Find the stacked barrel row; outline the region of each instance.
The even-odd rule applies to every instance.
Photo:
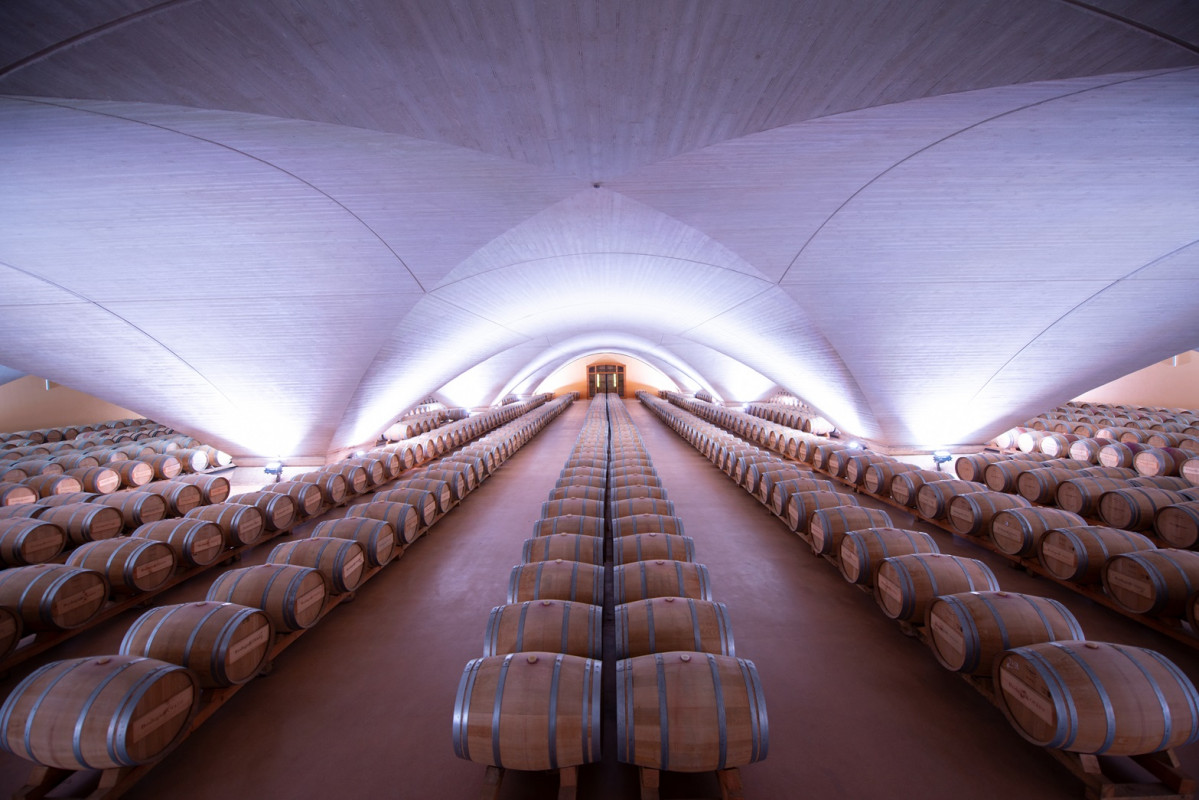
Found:
[[[1018,447],[1027,451],[1035,447],[1040,440],[1051,433],[1080,438],[1094,437],[1113,440],[1145,443],[1158,447],[1177,447],[1193,453],[1199,452],[1199,411],[1191,409],[1171,409],[1146,407],[1067,403],[1030,420],[997,436],[994,443],[1002,449]]]
[[[829,434],[835,428],[829,421],[812,410],[788,404],[770,403],[749,403],[744,410],[749,414],[776,423],[785,427],[817,435]]]
[[[14,689],[0,710],[0,747],[37,764],[66,770],[111,769],[153,762],[187,735],[197,714],[205,718],[237,688],[262,672],[263,666],[385,565],[397,558],[416,536],[405,538],[416,508],[375,494],[371,502],[351,505],[344,518],[316,523],[309,537],[277,545],[262,565],[229,570],[215,578],[204,601],[152,608],[128,628],[118,654],[54,662],[33,672]],[[307,486],[321,502],[323,491],[345,490],[342,501],[400,472],[400,461],[393,452],[379,458],[360,457],[302,475],[288,485],[274,484],[256,498],[301,506],[306,494],[295,489]],[[575,399],[569,395],[541,409],[534,417],[507,423],[476,444],[478,449],[444,465],[461,465],[458,477],[484,463],[493,469]],[[81,604],[71,598],[40,604],[63,611]],[[195,534],[190,545],[198,551],[212,536]],[[265,503],[241,506],[269,517]],[[194,530],[217,529],[217,523],[204,521]],[[81,569],[81,574],[103,578],[101,573]]]
[[[842,505],[817,503],[803,508],[806,518],[790,526],[808,541],[814,552],[836,564],[846,581],[871,591],[884,614],[918,629],[943,667],[980,679],[1022,737],[1046,747],[1084,753],[1143,754],[1178,746],[1199,739],[1199,693],[1178,667],[1154,651],[1114,644],[1085,641],[1079,624],[1065,607],[1049,598],[1002,592],[992,571],[979,560],[943,554],[927,533],[893,527],[884,512],[860,508],[853,497],[842,494]],[[826,450],[812,449],[813,460],[821,459],[832,473],[853,484],[870,470],[880,489],[885,482],[876,468],[892,460],[835,446]],[[646,395],[641,401],[687,439],[701,436],[696,421]]]
[[[395,442],[416,437],[423,433],[430,432],[449,421],[466,417],[470,413],[463,409],[453,409],[443,408],[405,415],[384,431],[383,438],[391,442]]]
[[[561,493],[570,510],[587,513],[569,514],[559,535],[526,540],[523,547],[523,565],[512,569],[507,604],[495,607],[490,613],[484,637],[483,657],[467,663],[457,692],[453,720],[453,745],[456,756],[497,768],[523,770],[561,770],[601,760],[601,682],[603,637],[604,553],[602,504],[604,487],[594,496]],[[607,420],[601,403],[591,402],[572,458],[586,458],[590,464],[597,446],[607,447]],[[543,523],[549,506],[543,505]],[[559,479],[559,487],[570,480]]]
[[[102,495],[83,493],[50,496],[35,503],[0,508],[0,560],[11,568],[0,572],[0,608],[7,608],[17,619],[0,624],[4,657],[12,653],[25,631],[63,636],[65,631],[77,631],[134,601],[143,601],[183,579],[211,567],[247,547],[289,532],[295,527],[370,492],[378,502],[352,505],[346,516],[382,520],[395,528],[400,545],[409,544],[545,422],[525,420],[508,431],[498,430],[471,446],[418,473],[409,472],[402,483],[396,482],[403,468],[397,454],[380,449],[233,497],[228,479],[218,475],[192,475],[152,483],[133,491]],[[72,549],[65,565],[47,565],[65,549]],[[549,415],[559,412],[573,397],[552,404]],[[108,582],[104,585],[87,570],[99,572]],[[484,418],[489,422],[502,419],[497,415]]]
[[[671,404],[688,411],[692,415],[712,424],[723,433],[726,429],[734,434],[766,449],[788,457],[795,457],[805,445],[828,441],[825,437],[809,433],[738,410],[700,401],[676,392],[662,392],[663,398]]]
[[[530,769],[562,768],[599,760],[598,715],[585,726],[582,741],[596,748],[580,752],[574,727],[570,762],[563,762],[561,746],[546,754],[540,735],[523,751],[507,748],[523,759],[518,767],[499,747],[504,719],[492,718],[490,687],[479,702],[471,703],[481,677],[509,664],[532,676],[550,658],[562,674],[589,673],[598,684],[601,657],[616,664],[617,760],[654,770],[699,771],[730,769],[766,756],[766,719],[760,684],[753,663],[735,658],[726,607],[711,601],[707,569],[694,561],[694,541],[686,537],[622,402],[603,395],[593,401],[576,445],[523,548],[523,563],[512,571],[508,605],[493,609],[485,638],[485,657],[469,663],[460,685],[454,720],[454,744],[457,755],[491,765]],[[522,712],[539,720],[552,713],[540,699]],[[531,697],[545,698],[546,676]],[[548,719],[543,728],[550,738],[556,726]],[[606,634],[599,629],[603,619],[611,620]],[[594,696],[585,707],[596,715]],[[605,597],[605,572],[612,592]],[[579,706],[571,695],[568,708]]]

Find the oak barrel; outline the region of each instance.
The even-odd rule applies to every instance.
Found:
[[[999,551],[1012,556],[1027,556],[1035,553],[1040,540],[1047,531],[1055,528],[1085,526],[1086,520],[1074,513],[1058,509],[1042,508],[1012,508],[999,511],[993,518],[990,528],[991,540]]]
[[[184,519],[196,519],[214,523],[223,533],[226,546],[233,548],[254,543],[261,539],[265,531],[265,521],[263,513],[257,506],[220,502],[209,505],[200,506],[186,513]]]
[[[600,537],[604,535],[604,520],[600,517],[573,515],[546,517],[535,522],[533,528],[533,536],[546,536],[561,533],[572,533]]]
[[[362,546],[368,564],[374,567],[383,566],[402,553],[394,526],[388,521],[367,517],[348,517],[343,519],[320,522],[312,529],[312,536],[335,538],[355,541]]]
[[[1060,483],[1057,490],[1056,499],[1058,507],[1084,516],[1097,516],[1101,497],[1105,492],[1130,487],[1126,479],[1106,477],[1074,477]]]
[[[174,551],[180,565],[189,567],[204,566],[214,563],[221,556],[225,548],[225,538],[219,526],[205,520],[182,518],[163,520],[143,525],[136,529],[130,534],[130,538],[150,539],[166,543]]]
[[[1101,518],[1108,526],[1129,530],[1139,531],[1152,529],[1155,516],[1159,510],[1167,506],[1188,501],[1190,498],[1177,492],[1155,488],[1135,487],[1108,491],[1101,496],[1098,507]]]
[[[1134,613],[1182,618],[1185,613],[1187,598],[1199,588],[1199,553],[1190,550],[1168,549],[1152,549],[1112,556],[1102,567],[1102,578],[1106,593],[1123,608]]]
[[[203,495],[199,487],[189,484],[172,481],[157,481],[135,488],[133,491],[160,495],[166,502],[168,513],[174,516],[182,516],[194,508],[203,504]]]
[[[954,496],[947,505],[946,517],[954,531],[962,535],[985,536],[989,534],[991,524],[996,514],[1005,509],[1029,507],[1029,502],[1020,496],[989,491]]]
[[[684,561],[694,561],[695,551],[695,544],[692,538],[680,535],[652,532],[618,537],[614,537],[612,544],[612,563],[617,565],[639,561],[654,560],[658,559]]]
[[[953,671],[990,676],[995,658],[1003,651],[1022,646],[1050,641],[1084,639],[1083,631],[1073,614],[1058,601],[1043,597],[999,591],[982,591],[943,595],[933,600],[928,610],[926,623],[934,656],[946,668]]]
[[[121,485],[121,478],[115,470],[107,467],[91,467],[85,468],[68,469],[64,474],[74,478],[79,481],[83,491],[99,494],[109,494],[118,490]]]
[[[1157,511],[1154,518],[1154,531],[1168,546],[1183,549],[1199,549],[1199,501],[1191,500],[1165,506]]]
[[[749,661],[728,655],[676,652],[649,654],[617,662],[617,761],[642,767],[679,772],[703,772],[732,768],[764,760],[768,751],[768,724],[765,698],[755,665]]]
[[[881,527],[847,532],[841,540],[839,555],[839,567],[843,576],[848,582],[865,586],[873,586],[875,573],[884,558],[915,553],[940,553],[936,543],[928,533],[891,527]]]
[[[783,517],[791,494],[798,492],[819,491],[835,492],[835,484],[831,481],[810,477],[790,478],[772,483],[769,498],[769,504],[773,512],[778,516]]]
[[[231,495],[227,502],[253,506],[259,509],[263,515],[265,529],[269,532],[284,531],[290,528],[296,523],[299,509],[297,501],[287,494],[263,491]]]
[[[602,606],[551,599],[542,599],[494,607],[490,613],[484,635],[483,656],[492,656],[525,651],[545,651],[598,659],[602,657]]]
[[[121,491],[110,495],[97,496],[88,502],[115,508],[120,512],[124,530],[133,530],[140,525],[161,520],[165,517],[168,510],[166,499],[158,495],[149,493]]]
[[[259,609],[237,604],[207,601],[157,607],[147,611],[130,626],[120,644],[119,652],[124,655],[149,657],[188,668],[196,674],[202,687],[212,688],[243,684],[258,675],[267,661],[273,637],[273,629],[269,617]]]
[[[173,576],[177,562],[177,556],[169,545],[159,541],[121,537],[82,544],[70,553],[66,562],[68,566],[92,570],[104,574],[113,593],[136,594],[152,591],[162,586]]]
[[[33,518],[0,519],[0,564],[6,567],[21,566],[50,562],[61,552],[67,542],[67,536],[61,527],[44,520]]]
[[[615,609],[615,631],[616,659],[628,658],[655,653],[675,651],[709,652],[729,656],[735,655],[733,635],[727,608],[723,603],[671,596],[645,599],[617,605]]]
[[[807,534],[809,521],[813,513],[823,508],[831,508],[843,506],[855,506],[859,504],[856,496],[846,493],[831,491],[815,491],[811,492],[795,492],[788,495],[785,520],[791,530]]]
[[[915,506],[922,517],[931,520],[944,519],[950,502],[954,497],[965,494],[990,491],[985,484],[963,480],[928,481],[917,489]]]
[[[34,503],[38,498],[38,494],[30,488],[19,483],[7,482],[0,482],[0,507],[6,506],[28,504]]]
[[[917,490],[926,483],[950,480],[955,480],[954,473],[923,469],[919,469],[899,473],[893,476],[889,486],[889,496],[901,505],[908,508],[915,508],[917,499]]]
[[[200,699],[198,680],[188,669],[154,659],[122,655],[110,655],[52,662],[34,671],[17,685],[0,708],[0,745],[9,752],[38,764],[70,770],[106,769],[154,762],[185,736]]]
[[[560,533],[552,535],[531,538],[524,541],[522,548],[522,563],[526,564],[542,561],[562,560],[583,562],[588,564],[604,566],[604,542],[602,538],[585,534]]]
[[[709,573],[706,566],[702,564],[661,559],[633,562],[613,567],[613,586],[614,602],[618,604],[656,597],[674,596],[708,600],[712,600]]]
[[[886,616],[920,625],[924,623],[927,611],[933,600],[940,595],[974,591],[999,591],[998,582],[991,570],[982,562],[974,559],[935,553],[917,553],[887,558],[881,562],[875,579],[874,597]]]
[[[334,506],[341,505],[345,500],[349,492],[349,485],[347,480],[343,475],[333,472],[320,472],[315,471],[296,475],[291,480],[295,482],[311,483],[321,491],[322,501],[325,505]]]
[[[460,758],[507,769],[528,770],[548,770],[599,762],[601,755],[601,664],[599,660],[552,652],[524,652],[473,659],[465,667],[456,694],[452,729],[453,751]]]
[[[1153,650],[1100,642],[1062,641],[1025,646],[1004,652],[996,660],[994,671],[997,702],[1017,731],[1027,740],[1044,747],[1091,754],[1132,755],[1155,752],[1193,742],[1199,735],[1199,696],[1190,680],[1169,660]]]
[[[26,479],[22,484],[36,492],[40,498],[49,497],[53,495],[71,493],[82,491],[82,485],[78,478],[62,473],[56,474],[40,474]]]
[[[1120,554],[1155,549],[1156,545],[1146,537],[1137,533],[1109,527],[1084,525],[1057,528],[1047,531],[1038,544],[1038,556],[1041,564],[1053,577],[1084,584],[1101,583],[1103,565],[1110,558]]]
[[[437,500],[432,492],[416,488],[401,488],[375,493],[371,499],[371,503],[387,502],[404,504],[413,508],[417,516],[418,527],[428,527],[436,518],[439,506]]]
[[[377,520],[391,524],[399,545],[409,545],[421,535],[421,524],[416,508],[408,504],[389,501],[374,501],[367,503],[353,505],[346,509],[345,520],[360,518]]]
[[[681,535],[685,534],[683,519],[673,516],[650,514],[639,514],[613,519],[610,522],[612,536],[616,538],[625,536],[656,532]]]
[[[99,572],[59,564],[40,564],[0,570],[0,605],[13,609],[20,615],[25,629],[32,631],[55,630],[68,630],[84,625],[101,610],[108,596],[109,588],[105,577]]]
[[[559,559],[515,566],[511,570],[507,603],[516,603],[528,600],[555,599],[603,605],[604,591],[604,567]]]
[[[813,551],[818,554],[835,556],[839,554],[840,544],[845,533],[849,531],[892,526],[891,516],[883,510],[858,506],[838,506],[816,510],[811,515],[808,528]]]
[[[289,564],[312,568],[321,572],[327,580],[332,591],[339,594],[353,591],[360,585],[365,576],[366,557],[364,549],[357,541],[335,537],[312,537],[278,544],[267,556],[267,564]]]
[[[295,502],[297,521],[309,518],[319,513],[323,504],[323,498],[319,488],[314,484],[296,481],[286,481],[281,483],[268,484],[262,487],[262,492],[284,494],[291,498]]]
[[[261,609],[267,614],[277,632],[289,632],[312,627],[319,621],[329,595],[328,580],[317,570],[302,566],[283,564],[265,564],[257,566],[235,569],[222,574],[211,584],[206,600],[235,603]]]
[[[79,544],[115,537],[121,532],[124,522],[121,512],[111,507],[92,503],[74,503],[66,505],[47,508],[39,513],[37,518],[57,526],[65,532],[70,543]]]

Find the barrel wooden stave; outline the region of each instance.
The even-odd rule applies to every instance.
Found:
[[[951,671],[990,676],[995,658],[1003,651],[1017,647],[1050,641],[1084,639],[1084,634],[1077,620],[1065,606],[1049,598],[999,591],[984,591],[942,595],[932,601],[926,614],[926,625],[934,655],[943,666]]]
[[[1047,531],[1038,544],[1038,557],[1043,567],[1054,577],[1082,584],[1100,583],[1102,579],[1102,567],[1110,557],[1125,553],[1154,549],[1156,545],[1146,537],[1137,533],[1109,527],[1084,525],[1058,528]]]
[[[149,657],[188,668],[196,674],[202,687],[213,688],[244,684],[259,674],[267,662],[274,633],[269,617],[259,609],[232,603],[201,601],[158,607],[147,611],[130,626],[120,644],[119,652],[124,655]]]
[[[403,553],[394,526],[387,521],[368,517],[348,517],[340,520],[331,520],[318,523],[311,532],[312,537],[327,537],[354,541],[361,545],[368,564],[374,567],[383,566]]]
[[[494,607],[490,613],[484,635],[484,657],[529,651],[560,652],[575,656],[598,659],[602,657],[602,606],[561,600],[542,599]]]
[[[319,621],[329,595],[328,581],[318,570],[302,566],[282,564],[266,564],[231,570],[220,575],[212,584],[205,598],[210,601],[229,602],[261,609],[265,612],[278,632],[289,632],[312,627]]]
[[[516,603],[529,600],[554,599],[602,605],[604,590],[604,571],[602,567],[572,561],[554,560],[516,566],[511,570],[507,603]]]
[[[97,571],[104,575],[114,593],[135,594],[152,591],[162,586],[173,576],[177,563],[177,556],[170,546],[165,543],[149,539],[122,538],[90,542],[79,546],[69,554],[66,564],[70,566]]]
[[[886,616],[919,625],[924,624],[928,607],[939,595],[973,591],[999,591],[998,582],[990,569],[979,560],[936,553],[918,553],[887,558],[880,565],[875,579],[874,594],[876,601]]]
[[[615,606],[615,628],[616,658],[621,659],[661,652],[680,651],[708,652],[729,656],[735,655],[733,635],[727,608],[724,604],[692,598],[657,597],[622,604]]]
[[[918,553],[940,553],[939,548],[931,536],[924,532],[888,527],[882,527],[847,532],[841,541],[838,563],[842,574],[848,582],[865,586],[873,586],[875,575],[883,559],[894,556]]]

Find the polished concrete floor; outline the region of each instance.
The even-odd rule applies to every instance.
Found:
[[[451,715],[458,678],[466,661],[481,654],[487,611],[505,600],[509,572],[578,434],[587,406],[583,400],[560,416],[412,548],[279,657],[271,674],[254,680],[126,795],[133,799],[211,800],[233,798],[465,798],[478,796],[485,768],[454,758],[450,743]],[[1023,740],[999,712],[961,679],[941,668],[924,645],[903,635],[867,595],[850,586],[769,512],[635,401],[626,401],[665,487],[711,575],[714,597],[729,607],[739,655],[755,662],[766,690],[770,725],[770,757],[741,771],[746,798],[874,798],[1063,800],[1082,797],[1082,785],[1048,755]],[[1089,638],[1152,647],[1174,659],[1194,681],[1199,679],[1198,653],[1048,583],[1006,567],[1002,561],[944,533],[935,534],[943,550],[976,557],[992,565],[1004,589],[1059,598],[1075,612]],[[609,763],[582,770],[579,795],[590,800],[636,797],[636,776],[629,768]],[[56,658],[113,651],[136,612],[55,652]],[[502,798],[553,798],[556,782],[546,776],[513,774],[503,786]],[[663,797],[715,794],[715,782],[705,778],[672,781],[664,777]],[[11,793],[26,779],[28,764],[6,755],[0,759],[0,792]],[[173,592],[163,602],[200,599],[212,578],[202,578]],[[1199,774],[1199,745],[1179,750],[1190,774]],[[920,527],[897,513],[897,526]]]

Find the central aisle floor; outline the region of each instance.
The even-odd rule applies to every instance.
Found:
[[[246,798],[445,798],[477,798],[485,767],[454,758],[449,737],[455,690],[466,661],[480,655],[488,611],[505,600],[510,571],[577,437],[588,406],[578,401],[523,448],[411,549],[278,658],[273,674],[254,680],[127,795],[132,800],[224,800]],[[867,595],[853,588],[769,512],[633,399],[625,402],[664,485],[711,575],[714,598],[729,607],[738,655],[756,662],[767,695],[771,750],[766,761],[741,769],[747,799],[886,800],[1078,800],[1083,787],[1051,758],[1019,737],[1000,713],[964,682],[941,668],[923,644],[902,635]],[[1199,669],[1194,653],[1048,583],[1007,568],[989,554],[937,533],[943,551],[978,557],[991,565],[1005,589],[1054,596],[1074,609],[1089,636],[1161,649],[1195,679]],[[637,797],[635,775],[626,767],[591,768],[581,773],[580,800],[625,800]],[[510,800],[556,798],[555,778],[517,774],[507,781],[501,796]],[[115,629],[85,638],[59,657],[111,652],[134,613]],[[27,777],[30,765],[6,755],[0,759],[0,792],[10,795]],[[163,602],[203,598],[208,579]],[[1180,752],[1192,774],[1199,772],[1197,747]],[[678,797],[680,783],[663,778],[663,798]],[[897,515],[896,526],[922,527]]]

